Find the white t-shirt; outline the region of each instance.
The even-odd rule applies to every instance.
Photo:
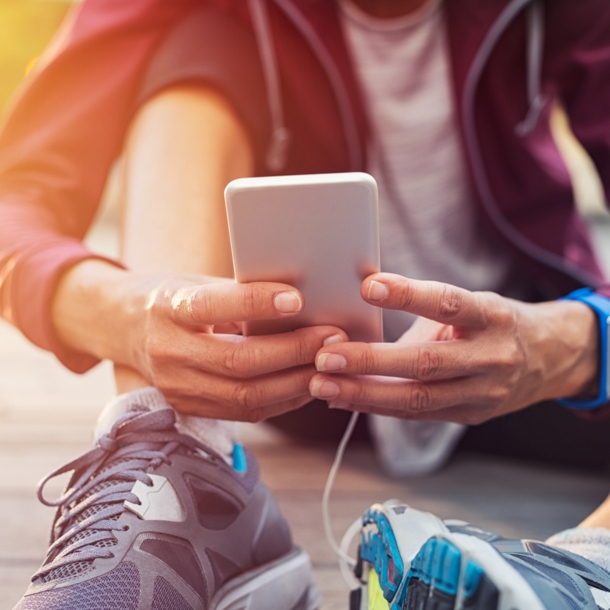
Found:
[[[431,0],[417,13],[394,19],[373,18],[346,0],[341,5],[342,21],[348,44],[369,110],[373,134],[369,152],[369,171],[378,182],[380,199],[380,229],[382,269],[417,279],[428,279],[450,283],[472,290],[497,290],[503,286],[510,270],[509,256],[497,248],[480,225],[475,210],[456,120],[444,17],[441,0]],[[385,340],[394,341],[408,328],[413,318],[401,312],[384,312]]]

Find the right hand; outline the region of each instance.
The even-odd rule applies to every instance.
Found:
[[[137,315],[128,338],[133,348],[128,366],[135,368],[151,385],[157,387],[177,411],[213,418],[247,421],[258,421],[298,408],[311,401],[307,385],[316,372],[314,361],[317,351],[325,344],[348,340],[344,332],[332,326],[309,327],[283,334],[246,337],[225,332],[245,320],[285,318],[295,315],[303,308],[303,296],[294,288],[280,283],[262,283],[238,284],[218,278],[204,278],[212,282],[203,284],[176,278],[165,281],[149,293],[143,315]]]

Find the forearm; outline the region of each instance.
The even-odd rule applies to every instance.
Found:
[[[87,260],[78,264],[65,273],[56,290],[51,311],[52,323],[58,338],[65,346],[76,351],[87,353],[101,359],[109,359],[117,363],[133,365],[133,354],[129,351],[134,344],[130,336],[135,333],[140,322],[137,315],[145,309],[147,296],[154,287],[154,278],[134,274],[98,260]]]

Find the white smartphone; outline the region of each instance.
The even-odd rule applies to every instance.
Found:
[[[363,301],[359,289],[364,278],[380,269],[377,184],[371,175],[363,173],[329,174],[235,179],[226,188],[225,195],[231,244],[236,281],[240,283],[259,281],[281,282],[294,286],[304,295],[304,309],[297,316],[276,320],[248,321],[244,323],[244,335],[272,334],[291,331],[302,327],[318,325],[334,325],[344,330],[352,341],[382,342],[382,310]]]

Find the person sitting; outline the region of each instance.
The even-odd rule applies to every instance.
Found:
[[[79,4],[12,104],[0,136],[0,312],[36,344],[51,351],[71,370],[82,373],[104,358],[113,361],[119,397],[106,410],[111,426],[101,426],[99,446],[63,470],[75,469],[70,489],[54,503],[60,508],[49,556],[18,608],[100,608],[111,602],[124,608],[222,607],[242,595],[279,608],[314,608],[318,602],[306,554],[293,549],[285,523],[258,478],[256,464],[238,444],[235,421],[258,421],[299,410],[316,396],[336,409],[355,409],[400,420],[371,418],[379,459],[394,473],[428,472],[444,462],[467,426],[495,419],[501,435],[480,434],[495,443],[500,436],[513,452],[601,465],[608,457],[607,426],[578,420],[554,402],[597,413],[609,401],[606,377],[610,293],[574,204],[568,173],[550,134],[549,115],[555,98],[561,98],[574,129],[608,183],[610,131],[604,102],[610,10],[602,0],[571,3],[396,0],[339,2],[323,0],[176,1],[134,0],[128,4],[87,0]],[[242,321],[296,315],[305,303],[292,286],[270,283],[234,284],[222,192],[228,181],[242,176],[368,170],[379,182],[383,272],[364,280],[362,298],[384,309],[387,344],[351,343],[341,328],[320,326],[268,337],[241,337]],[[81,242],[97,210],[110,169],[122,154],[122,230],[120,262],[91,252]],[[150,487],[172,507],[157,512]],[[324,429],[324,416],[315,417],[314,428]]]

